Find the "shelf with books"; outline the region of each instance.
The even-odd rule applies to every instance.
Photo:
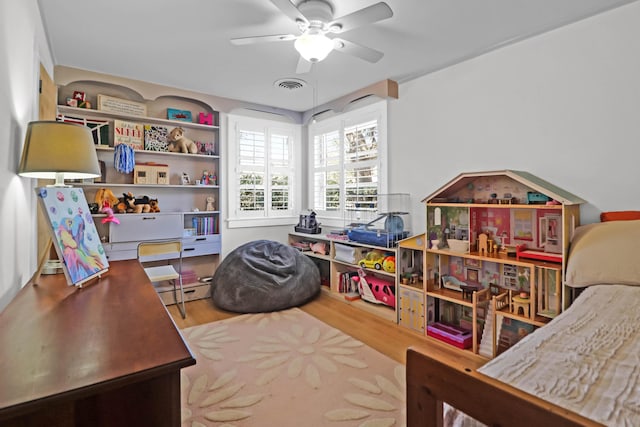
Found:
[[[72,105],[57,105],[57,120],[75,123],[91,128],[99,161],[103,172],[101,177],[93,182],[76,183],[84,189],[89,202],[93,202],[102,188],[111,190],[117,199],[131,195],[138,199],[156,199],[160,210],[151,214],[115,213],[120,223],[102,222],[106,217],[94,216],[109,256],[113,259],[131,259],[136,257],[136,245],[142,241],[181,238],[187,270],[196,272],[198,277],[212,277],[218,262],[221,246],[220,223],[220,138],[220,113],[209,106],[208,96],[153,84],[62,67],[57,73],[58,99],[63,103],[80,92],[85,103],[95,108],[79,108]],[[171,142],[184,145],[188,152],[169,151]],[[184,119],[172,119],[174,110],[184,112]],[[122,154],[117,146],[123,144],[133,148]],[[192,115],[198,122],[186,121]],[[180,127],[181,132],[171,133]]]

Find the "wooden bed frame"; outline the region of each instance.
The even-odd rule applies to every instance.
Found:
[[[453,349],[445,351],[436,343],[426,343],[413,346],[407,350],[406,359],[407,402],[407,426],[412,427],[419,426],[438,427],[443,425],[443,402],[447,403],[488,426],[516,426],[520,427],[561,426],[602,426],[600,424],[568,410],[548,402],[482,374],[476,371],[485,362],[474,354]]]

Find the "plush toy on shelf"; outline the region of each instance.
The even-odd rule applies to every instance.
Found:
[[[156,212],[160,212],[160,209],[158,203],[158,199],[149,199],[149,204],[150,208],[149,212],[156,213]]]
[[[129,192],[130,197],[129,202],[132,209],[132,213],[148,213],[151,208],[149,202],[150,200],[148,196],[134,197]],[[131,204],[131,197],[134,200]]]
[[[112,222],[118,224],[120,223],[117,217],[114,216],[114,212],[113,208],[119,203],[119,200],[110,189],[104,188],[100,188],[96,193],[95,198],[95,202],[98,206],[100,212],[106,214],[106,217],[102,219],[102,223]]]
[[[169,142],[168,149],[171,152],[176,152],[196,154],[198,151],[198,147],[194,141],[184,136],[184,132],[183,128],[179,127],[172,129],[169,133],[167,140]]]
[[[117,213],[128,213],[133,212],[133,202],[135,198],[133,197],[132,193],[123,193],[123,196],[119,198],[119,202],[115,205],[114,210]]]

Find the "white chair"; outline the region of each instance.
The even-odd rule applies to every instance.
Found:
[[[186,314],[184,298],[184,293],[181,273],[182,269],[182,243],[179,239],[170,241],[148,242],[140,243],[137,248],[137,257],[145,272],[152,283],[167,281],[173,283],[173,290],[174,300],[180,312],[183,319],[186,318]],[[178,259],[178,271],[170,263],[145,267],[145,263],[148,264],[154,262],[168,260]],[[180,301],[177,296],[178,289],[180,294]]]

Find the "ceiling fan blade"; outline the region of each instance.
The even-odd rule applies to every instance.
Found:
[[[310,72],[313,64],[310,62],[306,60],[301,56],[300,55],[297,65],[296,70],[296,74],[304,74]]]
[[[374,63],[379,61],[384,55],[383,53],[377,50],[357,44],[353,42],[342,39],[335,38],[337,39],[333,39],[335,44],[334,50],[338,52],[349,54],[357,57],[369,62]]]
[[[389,18],[393,16],[393,12],[389,6],[384,2],[380,2],[335,19],[331,22],[328,25],[332,32],[337,33],[345,32],[361,26],[377,22]]]
[[[295,22],[301,21],[308,24],[308,20],[306,18],[290,0],[270,0],[275,6],[287,16]]]
[[[296,40],[297,36],[290,34],[282,34],[278,35],[257,36],[251,37],[235,38],[230,40],[232,44],[237,45],[245,45],[258,43],[269,42],[283,41]]]

